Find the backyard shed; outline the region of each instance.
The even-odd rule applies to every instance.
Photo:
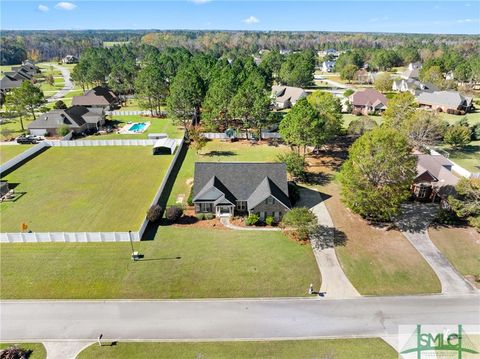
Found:
[[[166,138],[161,138],[156,141],[153,147],[153,154],[173,154],[175,151],[178,145],[178,141],[176,139]]]

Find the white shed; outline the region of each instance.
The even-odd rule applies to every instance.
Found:
[[[169,138],[162,138],[158,140],[154,143],[153,150],[153,154],[163,154],[167,153],[170,154],[174,154],[175,151],[178,145],[178,140]]]

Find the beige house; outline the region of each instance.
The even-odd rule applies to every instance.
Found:
[[[307,94],[302,88],[287,86],[279,85],[277,86],[272,86],[272,101],[275,109],[284,109],[291,108],[299,100],[307,96]]]

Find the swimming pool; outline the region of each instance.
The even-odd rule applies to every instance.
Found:
[[[134,123],[133,125],[129,127],[128,131],[131,132],[139,133],[143,133],[146,129],[148,127],[147,123]]]

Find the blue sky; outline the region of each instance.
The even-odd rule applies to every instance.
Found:
[[[105,1],[27,1],[20,0],[10,1],[0,0],[1,20],[1,29],[47,29],[209,29],[232,30],[303,30],[326,31],[384,32],[480,34],[480,4],[479,0],[471,1],[310,1],[236,1],[222,0],[144,1],[109,0]]]

